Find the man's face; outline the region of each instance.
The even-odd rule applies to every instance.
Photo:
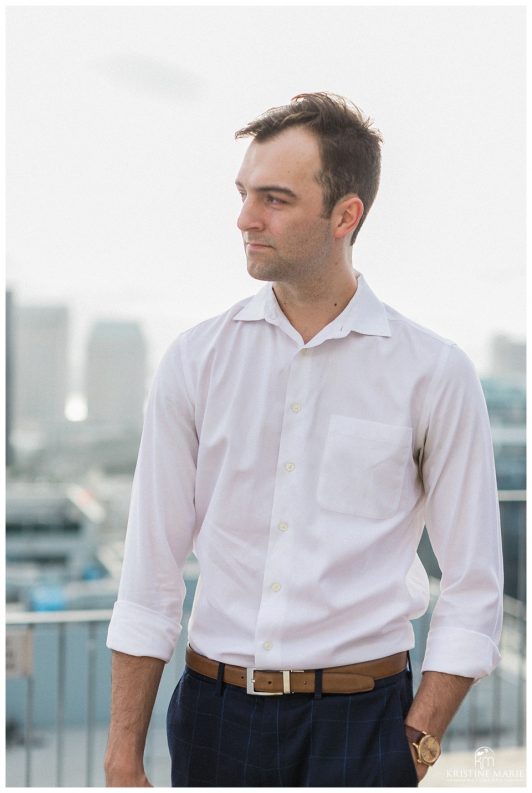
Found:
[[[302,127],[291,127],[272,139],[262,142],[253,141],[248,148],[236,180],[237,187],[242,197],[243,205],[237,223],[242,233],[247,259],[248,271],[255,279],[291,283],[302,283],[318,275],[333,257],[333,239],[331,221],[323,217],[323,190],[316,181],[321,165],[318,143],[314,135]]]

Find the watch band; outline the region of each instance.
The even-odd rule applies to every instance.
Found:
[[[404,727],[406,736],[408,740],[413,746],[417,754],[417,762],[429,767],[433,765],[439,757],[441,753],[441,747],[439,739],[425,731],[419,730],[405,723]]]
[[[423,736],[427,734],[425,731],[419,730],[415,728],[405,724],[405,732],[408,740],[414,743],[418,743]]]

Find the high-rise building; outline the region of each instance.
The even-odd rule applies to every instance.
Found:
[[[147,359],[145,339],[140,325],[133,321],[101,321],[94,324],[90,333],[88,343],[85,387],[87,399],[87,418],[89,422],[138,429],[142,426],[147,370]]]
[[[511,339],[504,335],[497,335],[493,337],[491,347],[491,376],[498,379],[510,380],[524,384],[526,377],[526,346],[524,341],[519,341]]]
[[[5,370],[5,396],[6,458],[6,466],[10,466],[14,461],[12,441],[13,423],[13,378],[14,374],[13,363],[14,365],[13,356],[14,332],[13,323],[13,293],[8,289],[6,293],[5,338],[6,347]]]
[[[14,419],[17,427],[35,426],[43,428],[50,428],[65,420],[65,408],[67,380],[68,310],[66,306],[58,305],[26,305],[14,307],[14,338],[13,342],[14,360]]]

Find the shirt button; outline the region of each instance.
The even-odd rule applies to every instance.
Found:
[[[288,530],[288,524],[285,522],[280,522],[278,525],[278,529],[283,532]]]
[[[270,641],[265,641],[263,644],[263,648],[266,650],[271,650],[273,645],[272,644]]]
[[[289,462],[285,464],[285,469],[287,472],[291,472],[295,470],[295,464],[291,462]]]
[[[297,413],[299,413],[301,410],[301,405],[298,403],[293,403],[291,406],[291,408],[292,412]]]
[[[277,583],[273,583],[271,587],[272,591],[277,592],[281,590],[281,584],[276,582]]]

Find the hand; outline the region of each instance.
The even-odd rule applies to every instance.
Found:
[[[416,751],[409,741],[409,746],[414,764],[417,774],[419,783],[425,776],[428,771],[429,767],[423,763],[419,763],[417,760],[417,755]]]
[[[119,763],[113,762],[107,757],[104,764],[106,783],[106,787],[153,787],[146,776],[143,768],[142,761],[136,762],[121,762]]]

